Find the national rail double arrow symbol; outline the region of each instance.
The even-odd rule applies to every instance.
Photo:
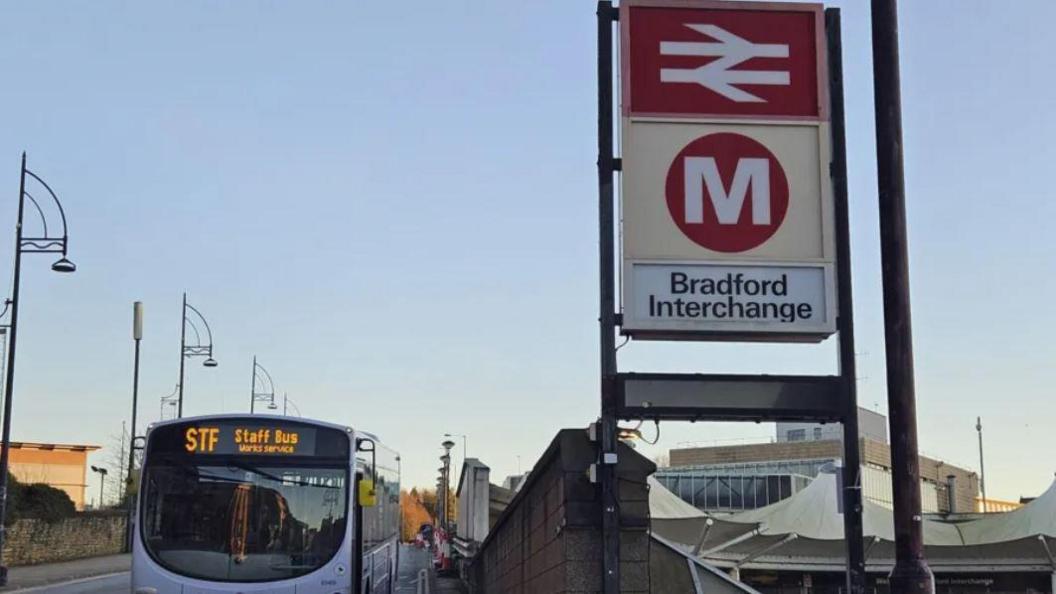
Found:
[[[675,56],[718,56],[718,59],[696,68],[681,69],[675,68],[661,68],[660,74],[662,82],[698,84],[733,101],[741,103],[758,103],[766,101],[735,86],[744,84],[761,85],[790,85],[789,71],[733,70],[736,66],[750,59],[759,57],[774,58],[789,58],[789,48],[788,44],[755,44],[715,25],[707,24],[686,24],[686,26],[719,42],[696,42],[660,41],[660,54]]]

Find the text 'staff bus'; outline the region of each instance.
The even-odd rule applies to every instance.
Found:
[[[281,592],[343,594],[393,591],[396,572],[399,523],[399,458],[370,435],[328,423],[263,416],[212,416],[183,419],[156,425],[148,432],[133,549],[133,591],[139,594],[180,594],[190,592]]]

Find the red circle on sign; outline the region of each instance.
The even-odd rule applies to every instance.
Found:
[[[669,169],[666,181],[666,199],[669,212],[679,229],[695,243],[710,250],[728,253],[743,252],[759,246],[772,237],[784,220],[788,208],[789,190],[787,178],[776,157],[761,143],[743,135],[731,133],[716,133],[697,138],[679,152]]]

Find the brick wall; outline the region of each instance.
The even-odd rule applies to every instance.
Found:
[[[473,593],[493,594],[595,593],[601,591],[601,514],[599,487],[589,481],[587,471],[598,455],[596,445],[589,441],[584,430],[561,430],[547,449],[523,486],[494,526],[467,570]],[[618,464],[621,523],[621,592],[643,594],[650,592],[649,571],[648,498],[646,479],[655,469],[653,463],[621,443]]]
[[[812,459],[827,458],[842,458],[842,443],[837,440],[826,440],[822,441],[808,441],[784,442],[693,448],[670,449],[670,466],[688,466],[710,464],[724,464],[776,460]]]
[[[123,514],[94,514],[81,514],[50,524],[42,520],[30,519],[19,520],[7,528],[7,538],[3,554],[4,562],[10,566],[29,565],[120,553],[123,548],[126,518]]]

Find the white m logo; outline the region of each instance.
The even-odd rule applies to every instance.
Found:
[[[724,225],[736,225],[742,211],[749,185],[752,191],[751,204],[753,225],[767,225],[771,224],[769,160],[764,158],[742,158],[738,160],[732,182],[727,193],[714,157],[685,157],[684,162],[684,210],[686,223],[703,223],[704,191],[706,187],[719,224]]]

